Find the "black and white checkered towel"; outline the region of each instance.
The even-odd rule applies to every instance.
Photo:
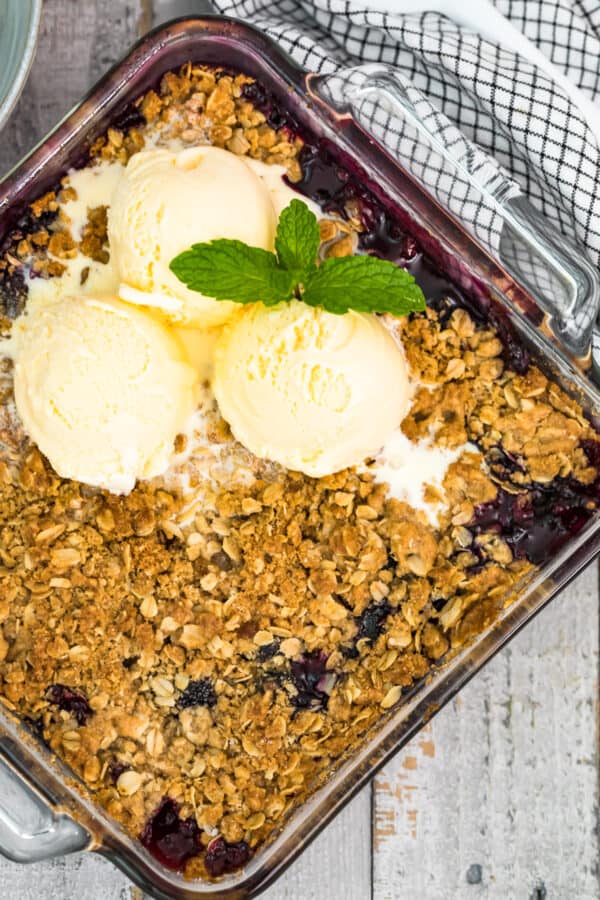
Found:
[[[581,112],[546,74],[507,47],[495,44],[436,12],[404,15],[364,8],[360,0],[212,0],[220,12],[249,21],[271,36],[307,70],[332,74],[326,85],[332,96],[353,86],[358,89],[358,112],[376,136],[415,168],[421,167],[417,174],[464,219],[471,209],[473,231],[497,253],[500,230],[494,206],[471,201],[467,185],[462,193],[456,190],[456,170],[444,179],[443,151],[438,166],[414,152],[416,137],[403,121],[399,128],[392,109],[381,109],[365,89],[372,81],[372,70],[364,64],[386,64],[401,90],[435,137],[428,154],[442,144],[492,197],[500,201],[523,191],[554,226],[586,248],[592,263],[600,266],[600,146]],[[596,0],[495,0],[496,8],[533,41],[587,96],[600,101],[600,2]]]

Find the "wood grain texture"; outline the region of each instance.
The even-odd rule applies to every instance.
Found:
[[[367,786],[306,850],[281,879],[261,896],[261,900],[334,900],[369,900],[371,896],[371,786]]]
[[[110,862],[90,854],[81,854],[76,856],[30,866],[21,866],[6,862],[0,856],[0,897],[4,900],[141,900],[142,894]]]
[[[148,0],[153,9],[153,16],[154,24],[160,24],[169,20],[189,15],[201,15],[215,13],[215,9],[209,0],[153,0]]]
[[[123,55],[136,38],[141,6],[138,0],[44,0],[38,50],[26,88],[6,127],[0,135],[0,175],[13,165],[45,135],[81,97],[110,65]]]
[[[421,900],[575,900],[596,900],[600,895],[598,864],[598,761],[596,744],[598,676],[597,567],[591,567],[475,678],[376,779],[374,806],[374,897],[380,900],[417,897]]]

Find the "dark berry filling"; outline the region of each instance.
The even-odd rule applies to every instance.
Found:
[[[304,142],[298,160],[302,174],[300,181],[293,184],[294,189],[316,201],[325,212],[334,213],[344,218],[351,214],[358,216],[363,230],[359,236],[359,245],[365,250],[402,264],[417,258],[420,252],[417,243],[390,211],[386,209],[364,182],[351,158],[341,162],[341,153],[327,140],[315,140],[313,136],[306,133],[290,115],[280,107],[276,98],[261,85],[252,83],[244,86],[242,95],[265,115],[268,124],[275,128],[284,128],[292,135],[299,135]]]
[[[386,619],[390,614],[392,610],[387,600],[384,599],[376,603],[371,603],[356,620],[357,628],[356,641],[365,638],[373,643],[383,631]]]
[[[5,232],[0,222],[0,259],[10,256],[19,259],[18,245],[25,238],[41,230],[50,230],[58,215],[57,211],[45,210],[36,217],[31,209],[27,209],[17,222],[11,231]],[[12,320],[18,317],[24,310],[28,294],[24,268],[11,266],[7,269],[0,269],[0,312],[8,318]],[[39,277],[32,270],[31,278]]]
[[[251,103],[265,115],[266,121],[269,126],[277,130],[288,126],[290,122],[290,117],[288,113],[279,107],[275,99],[262,85],[257,82],[252,82],[244,85],[242,89],[242,97]],[[295,123],[293,123],[293,131],[296,131]]]
[[[141,843],[156,859],[168,868],[177,871],[183,869],[187,861],[201,854],[200,830],[194,818],[182,820],[179,815],[179,804],[171,798],[165,798],[146,825],[140,837]]]
[[[257,653],[257,660],[260,662],[265,662],[267,661],[277,654],[280,644],[279,640],[276,640],[268,644],[260,647]]]
[[[30,730],[36,737],[36,738],[44,743],[46,743],[44,736],[44,723],[42,717],[35,717],[25,716],[23,719],[24,723],[28,726]]]
[[[600,489],[599,485],[600,477],[600,440],[590,439],[583,439],[581,442],[581,446],[587,457],[591,466],[595,467],[599,472],[598,476],[593,487],[595,496],[600,497]]]
[[[61,684],[55,684],[50,687],[47,692],[46,697],[49,702],[57,706],[60,710],[65,711],[72,715],[80,726],[85,725],[92,712],[87,699],[84,695],[72,689]]]
[[[214,554],[211,558],[211,562],[217,566],[220,570],[226,572],[231,570],[234,566],[233,560],[222,550]]]
[[[334,154],[323,143],[317,144],[305,143],[298,158],[302,173],[302,179],[292,186],[313,199],[327,212],[347,218],[350,213],[357,215],[363,229],[359,235],[359,246],[364,250],[404,265],[418,257],[419,249],[415,240],[361,181],[354,177],[346,167],[339,164]]]
[[[493,326],[503,346],[502,358],[507,365],[519,374],[523,374],[528,370],[531,360],[530,354],[526,347],[522,344],[517,335],[499,307],[488,314],[488,322]],[[542,316],[540,312],[537,316],[530,313],[529,318],[537,324],[541,321]]]
[[[217,702],[217,696],[211,681],[206,678],[190,682],[187,687],[181,694],[177,701],[177,705],[180,709],[184,709],[195,706],[199,706],[214,707]]]
[[[205,858],[205,865],[208,872],[212,877],[217,877],[223,874],[232,872],[244,866],[249,860],[251,856],[251,850],[246,841],[228,842],[222,837],[216,837],[208,846]]]
[[[125,133],[132,128],[141,128],[147,123],[139,107],[134,104],[129,104],[118,112],[112,119],[112,127],[117,130],[121,131]]]
[[[321,651],[315,650],[305,654],[299,659],[291,662],[291,676],[292,682],[297,691],[296,695],[291,698],[292,704],[300,709],[322,710],[327,707],[329,697],[336,679],[336,674],[327,670],[327,655]]]
[[[515,475],[526,477],[526,467],[523,461],[516,455],[508,452],[501,446],[496,446],[487,451],[485,455],[486,463],[491,473],[499,480],[503,482],[513,482]],[[515,487],[519,488],[519,483],[515,481]]]
[[[523,491],[512,493],[500,487],[496,499],[477,507],[470,528],[474,533],[495,532],[502,536],[509,545],[516,559],[525,558],[534,565],[540,565],[561,549],[567,540],[580,532],[597,508],[600,497],[600,474],[592,485],[585,485],[573,478],[557,478],[548,484],[531,484]],[[510,476],[523,471],[522,465],[518,459],[497,448],[492,454],[489,464],[495,476],[510,482]],[[588,439],[581,442],[591,465],[600,468],[600,442]]]
[[[124,772],[130,770],[131,767],[122,763],[115,759],[110,762],[108,766],[107,773],[112,783],[116,785],[119,778]]]
[[[125,669],[129,670],[133,668],[137,662],[140,656],[134,655],[135,656],[128,657],[122,660],[122,664]]]
[[[157,860],[171,870],[182,871],[189,860],[200,855],[204,851],[200,839],[201,832],[194,818],[182,819],[179,815],[179,804],[171,798],[165,797],[146,825],[140,837],[141,843]],[[244,866],[253,854],[246,841],[227,842],[221,835],[210,842],[206,850],[205,863],[208,873],[213,877],[232,872]]]

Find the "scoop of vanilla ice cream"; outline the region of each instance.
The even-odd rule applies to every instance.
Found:
[[[138,480],[161,474],[170,464],[174,440],[196,407],[196,375],[179,340],[148,312],[111,299],[68,297],[36,307],[18,319],[14,326],[15,357],[14,384],[16,407],[27,432],[60,476],[104,488],[114,493],[128,493]]]
[[[200,146],[176,152],[160,148],[136,153],[129,161],[108,213],[108,237],[121,282],[118,295],[129,302],[158,307],[163,313],[180,322],[208,327],[221,324],[238,308],[237,304],[208,298],[187,288],[168,267],[174,257],[194,244],[221,238],[235,239],[263,249],[273,249],[277,215],[268,189],[254,170],[233,153],[211,146]]]
[[[408,410],[410,392],[406,363],[400,347],[376,317],[352,312],[339,317],[295,300],[270,308],[257,304],[247,308],[241,316],[226,326],[216,346],[213,388],[222,414],[237,439],[257,456],[267,458],[313,477],[321,477],[359,463],[377,453]]]

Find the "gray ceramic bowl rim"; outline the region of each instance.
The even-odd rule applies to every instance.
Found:
[[[0,130],[5,125],[19,98],[27,79],[35,53],[42,9],[42,0],[13,0],[20,9],[21,18],[26,21],[26,15],[29,19],[26,29],[23,29],[20,52],[8,91],[0,99]]]

